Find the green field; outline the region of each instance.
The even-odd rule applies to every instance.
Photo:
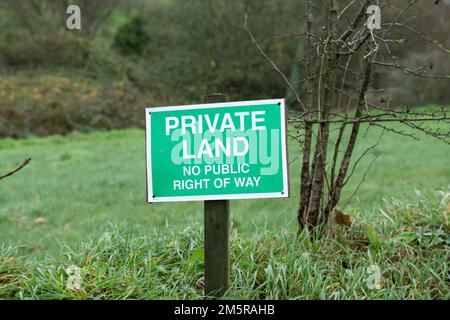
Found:
[[[33,158],[31,164],[20,172],[0,182],[0,278],[0,298],[200,298],[202,290],[202,203],[196,202],[157,204],[147,205],[145,194],[144,130],[131,129],[122,131],[99,132],[18,140],[0,139],[0,172],[7,172],[27,157]],[[387,132],[378,146],[362,161],[344,195],[341,208],[358,184],[375,153],[378,157],[357,194],[344,210],[352,216],[353,226],[346,230],[340,228],[336,239],[312,241],[304,231],[296,241],[296,212],[299,190],[299,147],[295,141],[289,141],[291,195],[289,199],[232,201],[232,268],[230,296],[236,298],[401,298],[449,298],[449,289],[445,279],[448,274],[448,218],[450,194],[450,147],[444,143],[422,135],[419,141]],[[67,276],[64,268],[73,263],[84,268],[86,287],[82,291],[72,292],[64,287]],[[371,292],[365,286],[366,268],[374,262],[383,268],[383,289]],[[365,136],[361,135],[357,154],[378,140],[380,130],[372,127]]]
[[[80,240],[87,240],[105,230],[112,224],[127,233],[142,235],[155,228],[162,229],[186,225],[203,219],[202,203],[196,202],[157,204],[147,205],[145,193],[144,130],[129,130],[83,134],[74,133],[66,137],[55,136],[43,138],[30,138],[23,140],[0,140],[0,171],[5,172],[13,168],[28,156],[32,158],[31,164],[16,176],[3,180],[0,184],[0,243],[11,244],[26,244],[26,252],[41,255],[47,252],[54,253],[58,251],[61,242],[73,243]],[[436,190],[450,185],[450,148],[444,143],[421,135],[420,141],[386,132],[380,145],[374,150],[379,156],[349,207],[356,209],[371,210],[388,198],[405,196],[414,198],[416,190],[423,191]],[[247,200],[233,201],[231,207],[231,217],[240,232],[252,232],[254,226],[276,228],[281,225],[296,228],[296,210],[299,197],[299,149],[294,141],[290,141],[289,146],[291,189],[291,197],[287,199]],[[359,167],[343,198],[343,205],[359,182],[373,155],[369,154]],[[361,137],[358,152],[377,141],[379,134],[379,129],[371,129],[366,137]]]

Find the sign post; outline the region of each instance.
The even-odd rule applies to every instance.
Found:
[[[229,214],[230,216],[229,200],[206,200],[204,203],[204,251],[205,257],[204,261],[205,273],[205,282],[204,291],[206,296],[220,297],[228,290],[229,286]],[[206,96],[204,100],[207,103],[227,102],[227,96],[218,94]]]
[[[147,202],[194,201],[204,201],[205,245],[205,296],[221,297],[228,290],[229,258],[229,199],[238,199],[281,198],[289,195],[286,132],[285,99],[232,102],[226,102],[226,95],[212,95],[205,98],[205,104],[182,106],[146,108]]]

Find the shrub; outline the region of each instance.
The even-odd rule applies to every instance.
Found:
[[[107,129],[143,126],[143,111],[145,104],[138,93],[129,82],[122,80],[113,81],[109,86],[82,76],[69,78],[61,75],[42,75],[36,79],[28,80],[26,75],[4,78],[0,78],[0,99],[2,103],[0,110],[0,137],[23,137],[30,134],[40,135],[66,134],[74,130],[85,131],[92,128]]]
[[[135,17],[119,29],[114,38],[114,47],[120,52],[125,55],[140,55],[148,45],[149,39],[148,35],[144,31],[143,26],[143,22],[141,17]]]
[[[79,68],[85,67],[85,63],[89,58],[91,54],[89,43],[86,39],[72,36],[66,33],[57,33],[55,34],[22,35],[20,41],[14,40],[15,36],[5,40],[9,44],[0,48],[0,60],[3,64],[14,68],[59,66]]]

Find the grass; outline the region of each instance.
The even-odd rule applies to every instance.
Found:
[[[252,237],[243,237],[235,227],[231,234],[231,287],[224,298],[256,299],[450,299],[448,283],[448,263],[450,242],[447,216],[450,209],[450,189],[438,192],[422,194],[410,202],[395,201],[385,206],[381,212],[356,211],[355,224],[349,229],[337,229],[337,237],[315,240],[304,230],[296,240],[296,234],[292,230],[255,227]],[[203,299],[203,255],[201,225],[193,221],[187,227],[153,231],[141,237],[120,233],[116,228],[112,228],[97,239],[81,243],[76,246],[65,246],[59,257],[32,262],[23,258],[17,258],[17,249],[4,247],[0,252],[0,298],[49,299]],[[81,282],[79,289],[70,288],[68,269],[71,265],[80,269]],[[372,282],[370,270],[375,266],[380,272],[379,282]],[[370,287],[370,283],[379,283],[379,288]]]
[[[8,171],[27,157],[32,157],[32,163],[16,175],[1,181],[0,193],[0,298],[200,298],[202,290],[202,232],[203,208],[200,202],[158,204],[147,205],[145,198],[144,131],[137,129],[100,132],[18,140],[0,139],[0,172]],[[229,296],[236,298],[349,298],[448,299],[448,210],[450,175],[450,149],[446,144],[424,136],[418,141],[387,132],[378,146],[361,162],[343,197],[343,204],[354,191],[374,155],[379,156],[357,194],[344,209],[353,219],[352,229],[338,231],[337,237],[315,242],[305,232],[296,240],[296,212],[299,190],[299,148],[293,140],[289,142],[291,185],[290,199],[232,201],[231,212],[234,227],[232,235],[232,281]],[[65,285],[68,276],[65,269],[73,263],[82,269],[83,289],[78,291],[68,290]],[[383,273],[381,290],[369,290],[366,285],[367,269],[372,264],[378,265]],[[378,140],[380,129],[372,128],[367,135],[361,136],[357,154]]]
[[[0,139],[0,172],[7,172],[27,157],[33,158],[31,164],[15,176],[4,180],[0,185],[0,243],[26,245],[23,250],[27,254],[33,253],[41,256],[58,252],[61,241],[71,243],[81,240],[86,240],[100,231],[107,229],[110,223],[117,225],[120,231],[140,235],[146,234],[149,229],[183,226],[189,221],[201,222],[203,218],[202,202],[156,204],[148,205],[145,200],[144,131],[135,129],[121,131],[101,132],[86,134],[73,133],[65,137],[57,136],[19,140]],[[364,183],[346,210],[350,212],[354,207],[370,210],[385,198],[414,195],[415,190],[435,190],[450,185],[450,148],[444,143],[425,137],[418,141],[386,132],[381,144],[370,153],[360,164],[343,197],[343,204],[353,192],[375,152],[379,155]],[[232,218],[239,227],[240,232],[246,233],[252,230],[253,224],[262,227],[275,228],[280,225],[296,227],[295,217],[299,191],[299,148],[292,140],[289,145],[290,157],[291,195],[289,199],[233,201],[231,207]],[[360,140],[357,153],[378,140],[379,129],[371,129],[370,134]]]

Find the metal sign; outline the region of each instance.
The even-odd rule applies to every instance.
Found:
[[[148,202],[266,198],[289,197],[287,160],[285,103],[284,99],[270,100],[248,101],[151,108],[146,108],[146,142]]]

